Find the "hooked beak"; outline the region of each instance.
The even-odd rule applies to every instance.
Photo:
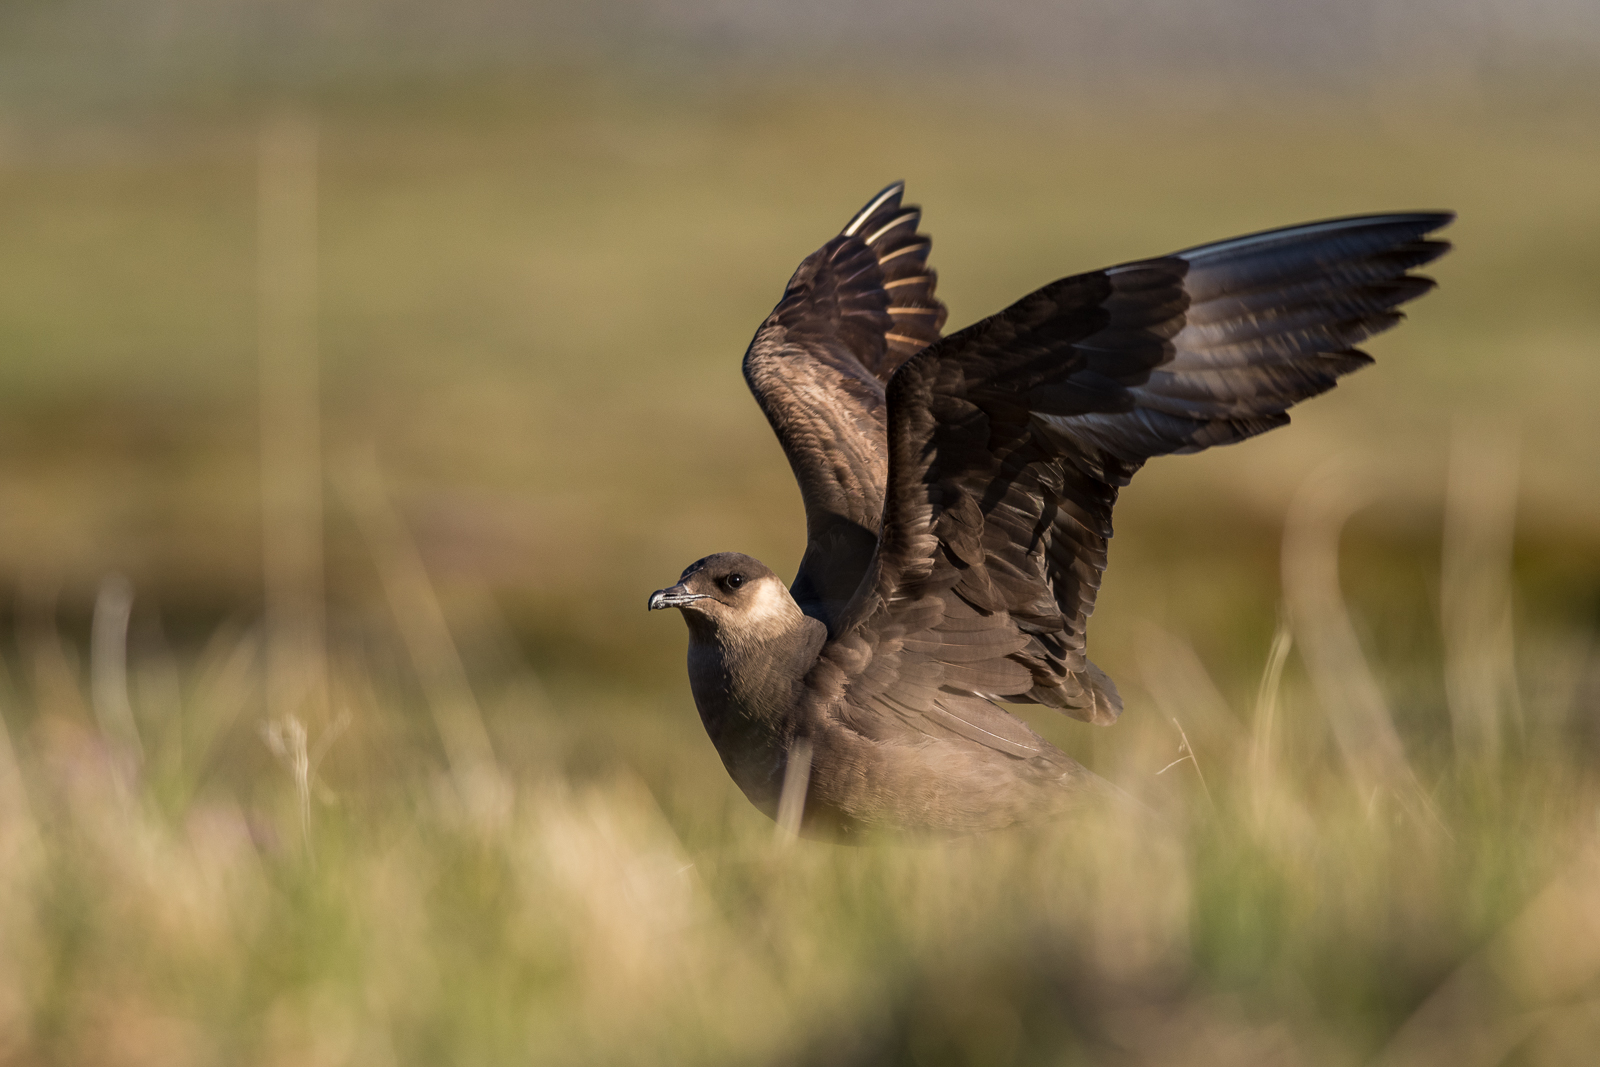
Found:
[[[654,610],[675,607],[681,607],[700,599],[706,599],[707,595],[687,592],[681,584],[672,587],[656,591],[650,595],[647,604],[647,610]]]

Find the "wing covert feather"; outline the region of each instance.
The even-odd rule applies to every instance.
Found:
[[[1236,442],[1288,422],[1288,408],[1372,361],[1355,346],[1400,321],[1397,306],[1430,290],[1432,281],[1407,272],[1438,257],[1450,246],[1425,236],[1451,221],[1447,213],[1422,213],[1332,220],[1235,239],[1052,282],[995,315],[931,345],[893,374],[886,391],[888,462],[882,529],[869,574],[840,619],[815,674],[843,692],[841,716],[870,721],[882,713],[894,679],[922,678],[924,684],[896,692],[895,722],[905,723],[912,702],[928,733],[948,728],[952,713],[972,727],[960,735],[1021,758],[1026,740],[971,707],[976,700],[1032,736],[1024,724],[986,701],[1038,702],[1096,724],[1114,721],[1122,706],[1113,684],[1085,655],[1085,631],[1101,581],[1117,493],[1148,458]]]

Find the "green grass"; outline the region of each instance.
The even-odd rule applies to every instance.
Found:
[[[321,330],[326,450],[335,463],[372,441],[429,571],[496,753],[492,780],[444,759],[425,688],[443,650],[407,651],[385,602],[395,547],[367,544],[340,493],[329,493],[327,544],[333,704],[349,725],[327,748],[303,825],[295,779],[265,744],[255,382],[255,116],[225,110],[10,119],[0,157],[0,578],[16,605],[0,647],[0,1064],[879,1063],[934,1064],[1586,1064],[1600,1041],[1595,628],[1600,624],[1600,429],[1591,412],[1600,388],[1600,155],[1582,98],[1559,107],[1416,100],[1396,90],[1362,100],[1114,106],[1102,100],[1023,101],[989,86],[924,95],[757,82],[671,89],[577,79],[511,91],[321,104]],[[708,550],[748,550],[784,573],[800,556],[800,509],[783,459],[737,375],[738,355],[796,263],[880,185],[901,176],[922,205],[955,326],[1062,274],[1276,224],[1370,210],[1449,206],[1463,213],[1436,292],[1371,348],[1379,361],[1261,442],[1151,465],[1125,495],[1091,650],[1129,698],[1123,722],[1101,731],[1029,710],[1033,725],[1152,809],[950,845],[784,843],[729,783],[688,701],[680,625],[642,610],[643,597]],[[1442,625],[1440,519],[1453,437],[1490,428],[1519,453],[1515,553],[1477,558],[1479,636],[1453,645]],[[1332,463],[1372,491],[1342,537],[1342,601],[1278,562],[1286,512]],[[95,711],[88,637],[95,589],[112,569],[134,579],[129,688],[141,755]],[[1364,707],[1339,682],[1371,676],[1405,761],[1371,760],[1337,739]],[[1499,754],[1473,747],[1444,681],[1487,663]],[[1275,702],[1256,697],[1283,600],[1295,642]],[[1463,520],[1492,535],[1513,517],[1490,507]],[[303,714],[314,747],[335,716],[314,706]]]

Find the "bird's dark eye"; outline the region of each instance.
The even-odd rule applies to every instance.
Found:
[[[731,589],[737,589],[744,583],[745,579],[743,575],[736,573],[727,576],[724,580],[725,587]]]

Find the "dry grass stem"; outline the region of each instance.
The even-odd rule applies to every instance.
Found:
[[[1519,724],[1521,715],[1515,666],[1512,615],[1511,570],[1519,478],[1518,446],[1516,432],[1488,417],[1459,420],[1452,440],[1446,496],[1440,591],[1440,611],[1445,648],[1445,681],[1455,742],[1464,766],[1488,782],[1498,764],[1502,746],[1503,718]]]
[[[1276,787],[1276,770],[1274,739],[1283,671],[1293,644],[1293,638],[1286,610],[1280,610],[1267,660],[1258,689],[1253,716],[1249,765],[1251,778],[1252,800],[1259,821]]]
[[[121,788],[129,792],[134,788],[144,753],[129,694],[127,663],[127,636],[133,601],[133,589],[127,579],[120,575],[111,575],[102,581],[95,603],[90,646],[91,703],[102,735],[111,750],[113,763]]]
[[[295,787],[299,828],[303,847],[309,857],[311,853],[311,764],[307,742],[307,731],[302,721],[296,716],[285,717],[262,724],[262,737],[268,748],[290,775]]]
[[[295,715],[321,716],[326,706],[326,672],[323,555],[323,477],[318,328],[317,128],[308,117],[287,112],[266,122],[260,133],[258,178],[260,425],[262,536],[266,613],[265,642],[269,715],[282,722]]]
[[[800,830],[808,787],[813,750],[810,741],[802,738],[793,743],[785,768],[776,820],[776,831],[780,841],[791,841],[797,838]]]
[[[1183,726],[1177,718],[1173,718],[1172,722],[1180,734],[1180,743],[1179,750],[1182,755],[1159,770],[1155,774],[1160,775],[1181,763],[1187,761],[1191,763],[1196,771],[1197,778],[1207,799],[1208,805],[1215,807],[1215,802]]]
[[[362,532],[376,564],[392,614],[428,702],[457,790],[477,818],[499,817],[508,799],[487,729],[444,612],[417,546],[389,499],[375,453],[370,449],[352,455],[341,467],[336,485]]]
[[[1295,495],[1285,521],[1281,562],[1283,587],[1295,640],[1349,772],[1362,795],[1374,799],[1389,793],[1412,815],[1438,825],[1436,812],[1409,765],[1385,695],[1362,649],[1339,586],[1339,540],[1346,521],[1368,501],[1348,471],[1336,462],[1311,476]]]

